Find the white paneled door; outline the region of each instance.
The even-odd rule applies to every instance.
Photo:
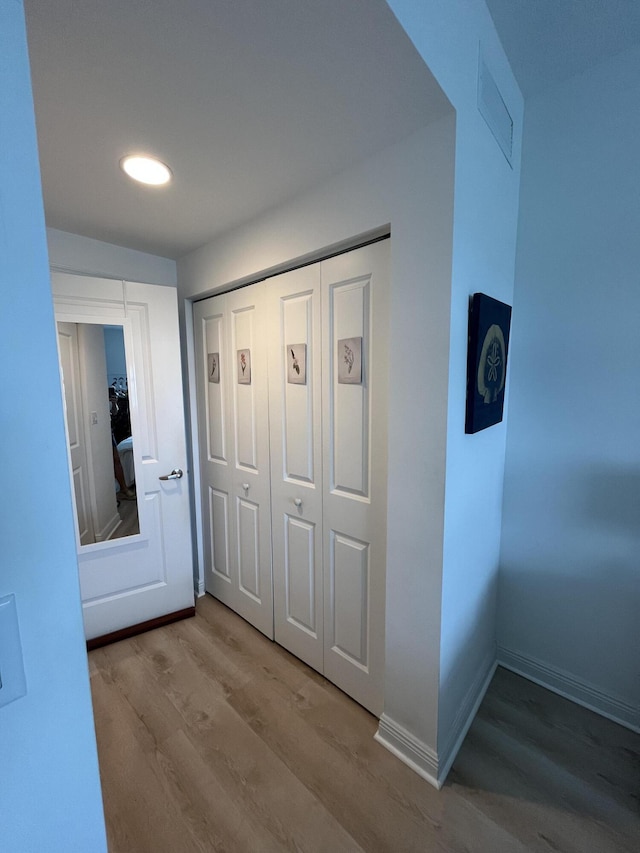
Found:
[[[382,241],[197,304],[194,309],[198,369],[198,397],[207,589],[272,638],[327,677],[378,716],[383,704],[386,522],[387,417],[389,241]],[[241,353],[251,371],[250,384],[241,382]]]
[[[322,463],[321,311],[320,263],[273,278],[267,285],[269,312],[269,391],[271,438],[273,571],[275,640],[318,671],[323,672]]]
[[[323,448],[324,608],[324,675],[379,717],[383,709],[387,480],[387,428],[389,241],[382,241],[327,260],[321,264],[323,307]],[[360,382],[352,375],[360,369]]]
[[[271,570],[271,527],[267,373],[264,297],[263,287],[251,287],[209,299],[194,305],[195,340],[199,367],[197,379],[201,453],[201,469],[206,589],[269,637],[273,639],[273,594]]]
[[[183,409],[176,291],[172,288],[59,273],[51,274],[56,318],[61,323],[122,326],[124,334],[129,380],[129,396],[133,434],[132,438],[140,533],[86,546],[79,541],[78,560],[86,638],[91,639],[191,608],[194,604],[193,577],[185,431]],[[90,429],[99,426],[100,412],[91,412]],[[162,479],[175,469],[183,472],[182,478]],[[103,463],[113,469],[111,446]],[[65,359],[64,334],[60,339],[60,356]],[[71,421],[68,426],[70,440],[74,428]]]

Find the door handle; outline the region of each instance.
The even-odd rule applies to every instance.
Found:
[[[295,498],[294,501],[294,505],[299,508],[300,507],[301,507],[303,502],[301,498]]]
[[[249,483],[243,483],[242,485],[242,489],[246,492],[248,492],[250,485]]]
[[[161,476],[160,475],[159,480],[164,481],[179,479],[183,477],[183,471],[179,468],[172,470],[170,474]]]

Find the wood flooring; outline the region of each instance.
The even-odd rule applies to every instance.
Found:
[[[110,853],[157,853],[297,851],[328,853],[431,851],[438,853],[611,853],[640,851],[640,737],[503,669],[498,670],[443,789],[438,792],[372,739],[378,722],[343,693],[207,595],[198,601],[196,617],[90,652],[89,661]]]

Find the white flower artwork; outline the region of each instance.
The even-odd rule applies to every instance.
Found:
[[[362,337],[339,339],[337,348],[338,370],[338,384],[361,384],[362,380]]]
[[[287,371],[287,382],[290,384],[306,384],[306,344],[303,343],[299,344],[288,344],[286,347]]]
[[[208,353],[207,357],[208,377],[208,381],[214,383],[220,383],[220,358],[219,353]]]

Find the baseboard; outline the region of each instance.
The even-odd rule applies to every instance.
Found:
[[[195,588],[195,593],[198,598],[204,596],[206,592],[204,579],[200,579],[197,584]]]
[[[153,619],[120,629],[111,633],[90,639],[86,641],[87,652],[98,648],[141,634],[159,627],[170,624],[177,621],[195,616],[196,612],[195,606],[172,612]]]
[[[374,736],[376,740],[438,790],[444,785],[446,778],[490,684],[498,664],[495,657],[495,648],[485,659],[474,681],[469,688],[452,726],[451,731],[443,749],[436,752],[387,715],[383,714],[380,721],[378,730]]]
[[[495,645],[492,650],[485,658],[474,681],[471,685],[457,714],[443,748],[438,750],[439,767],[438,776],[441,786],[445,782],[448,774],[478,711],[497,668],[496,652]]]
[[[640,712],[637,708],[621,699],[601,691],[592,685],[562,670],[535,659],[503,647],[498,647],[498,664],[546,688],[635,732],[640,734]]]
[[[441,788],[441,782],[438,781],[438,755],[431,748],[417,738],[406,729],[383,713],[374,739],[387,749],[394,755],[437,789]]]

